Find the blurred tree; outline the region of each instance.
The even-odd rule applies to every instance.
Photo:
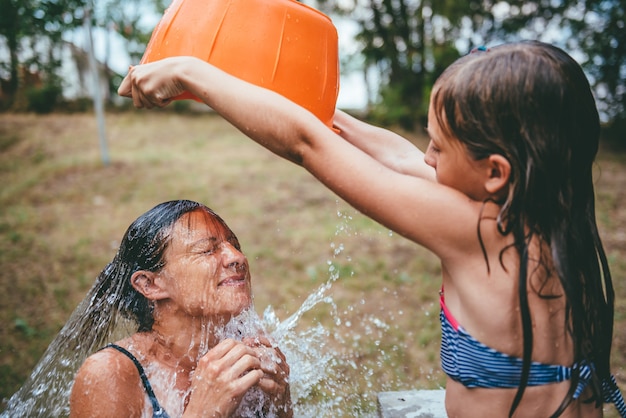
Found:
[[[124,39],[127,41],[127,50],[132,62],[138,62],[142,56],[149,39],[154,28],[154,18],[162,15],[165,9],[171,2],[171,0],[100,0],[96,10],[97,24],[102,27],[110,27]]]
[[[0,14],[0,33],[5,39],[9,51],[9,63],[2,62],[2,71],[8,73],[8,79],[3,85],[4,93],[8,95],[14,95],[17,89],[18,79],[18,47],[20,39],[25,36],[30,27],[24,25],[20,25],[20,15],[25,13],[28,6],[27,2],[23,2],[16,0],[0,0],[0,10],[2,10],[2,14]]]
[[[348,15],[360,25],[356,40],[360,43],[366,72],[375,67],[376,75],[371,78],[379,79],[378,95],[369,105],[370,117],[379,123],[399,124],[406,129],[414,129],[417,122],[423,121],[427,113],[428,101],[432,84],[441,71],[459,56],[458,44],[470,45],[473,35],[484,32],[493,18],[490,12],[483,10],[481,0],[355,0],[351,1],[321,0],[321,9],[341,15]]]
[[[99,0],[94,11],[95,25],[106,30],[108,46],[113,36],[118,36],[125,41],[127,53],[132,63],[139,63],[155,25],[155,19],[161,16],[172,0]],[[105,72],[110,75],[109,84],[110,92],[114,94],[120,82],[119,76],[109,71]],[[110,60],[110,48],[106,47],[104,63],[107,67]]]
[[[55,75],[55,71],[60,65],[60,54],[63,31],[79,26],[82,22],[84,0],[0,0],[0,35],[4,38],[8,52],[8,62],[2,62],[2,86],[3,96],[8,98],[4,104],[6,106],[11,105],[18,91],[20,80],[20,66],[24,73],[35,73],[40,81],[47,85],[56,85],[60,82]]]
[[[595,91],[603,121],[613,127],[612,133],[626,136],[626,53],[625,0],[437,0],[317,0],[321,8],[328,13],[348,16],[359,23],[358,41],[363,55],[366,72],[375,67],[379,82],[378,97],[370,106],[372,115],[381,123],[399,123],[406,128],[412,128],[414,121],[423,119],[426,113],[427,100],[433,80],[460,54],[464,54],[477,45],[524,39],[539,39],[559,45],[578,59],[586,70]]]
[[[83,26],[87,8],[91,9],[91,26],[103,28],[110,34],[117,33],[126,41],[127,50],[132,62],[138,62],[142,55],[155,23],[154,20],[162,14],[170,0],[61,0],[0,0],[0,37],[4,39],[8,59],[0,63],[0,75],[1,83],[0,107],[16,106],[22,109],[27,107],[27,103],[21,103],[20,97],[25,100],[27,86],[20,86],[20,80],[24,80],[24,74],[36,74],[36,78],[45,86],[62,87],[57,71],[61,65],[64,32]],[[119,83],[112,71],[104,70],[110,77],[109,83],[113,92]],[[109,61],[108,55],[105,60],[105,66]],[[46,89],[51,92],[60,89]]]
[[[608,134],[626,145],[626,0],[544,0],[524,1],[516,0],[497,4],[501,5],[501,15],[492,32],[492,37],[509,40],[523,38],[543,39],[556,43],[575,56],[585,69],[595,91],[602,120],[606,123]]]

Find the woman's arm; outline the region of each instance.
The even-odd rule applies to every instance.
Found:
[[[371,125],[356,118],[340,110],[336,110],[334,118],[334,125],[339,131],[339,135],[344,139],[386,166],[400,173],[424,178],[435,181],[434,170],[424,162],[424,153],[408,140],[401,136],[389,130]]]

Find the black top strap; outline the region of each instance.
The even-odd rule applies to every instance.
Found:
[[[139,373],[143,385],[152,405],[153,411],[153,417],[164,418],[169,418],[169,416],[166,412],[160,405],[154,393],[150,383],[141,364],[129,351],[122,347],[115,344],[109,344],[101,349],[112,348],[120,352],[129,358],[133,362],[137,369]]]

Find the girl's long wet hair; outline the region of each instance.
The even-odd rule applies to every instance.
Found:
[[[519,298],[523,336],[523,367],[520,385],[510,411],[510,417],[518,406],[527,385],[533,342],[531,314],[528,303],[528,269],[529,245],[535,237],[546,244],[551,254],[542,254],[540,259],[546,271],[554,271],[561,282],[566,302],[565,326],[574,343],[574,364],[570,390],[553,416],[559,416],[572,401],[574,392],[580,379],[580,366],[592,365],[591,387],[597,407],[602,404],[602,382],[609,379],[614,306],[614,291],[607,261],[596,223],[592,169],[599,143],[600,126],[598,113],[590,86],[580,66],[567,54],[559,48],[538,41],[504,45],[462,57],[445,71],[437,81],[433,95],[433,108],[444,131],[463,143],[471,156],[477,160],[496,154],[506,157],[511,165],[508,195],[504,198],[497,222],[501,234],[513,234],[515,251],[519,254]]]

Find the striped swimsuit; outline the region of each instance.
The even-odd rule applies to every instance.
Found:
[[[481,343],[464,330],[447,309],[442,290],[440,298],[440,319],[442,327],[441,356],[442,369],[451,378],[469,388],[517,388],[520,384],[520,380],[523,360],[500,352]],[[535,362],[531,362],[527,386],[536,386],[561,382],[568,380],[572,377],[573,368],[559,365],[552,365]],[[613,376],[610,380],[602,382],[603,401],[607,403],[614,403],[621,416],[626,418],[626,404]],[[590,381],[592,366],[582,365],[580,369],[580,378],[574,394],[574,400],[579,397]]]

